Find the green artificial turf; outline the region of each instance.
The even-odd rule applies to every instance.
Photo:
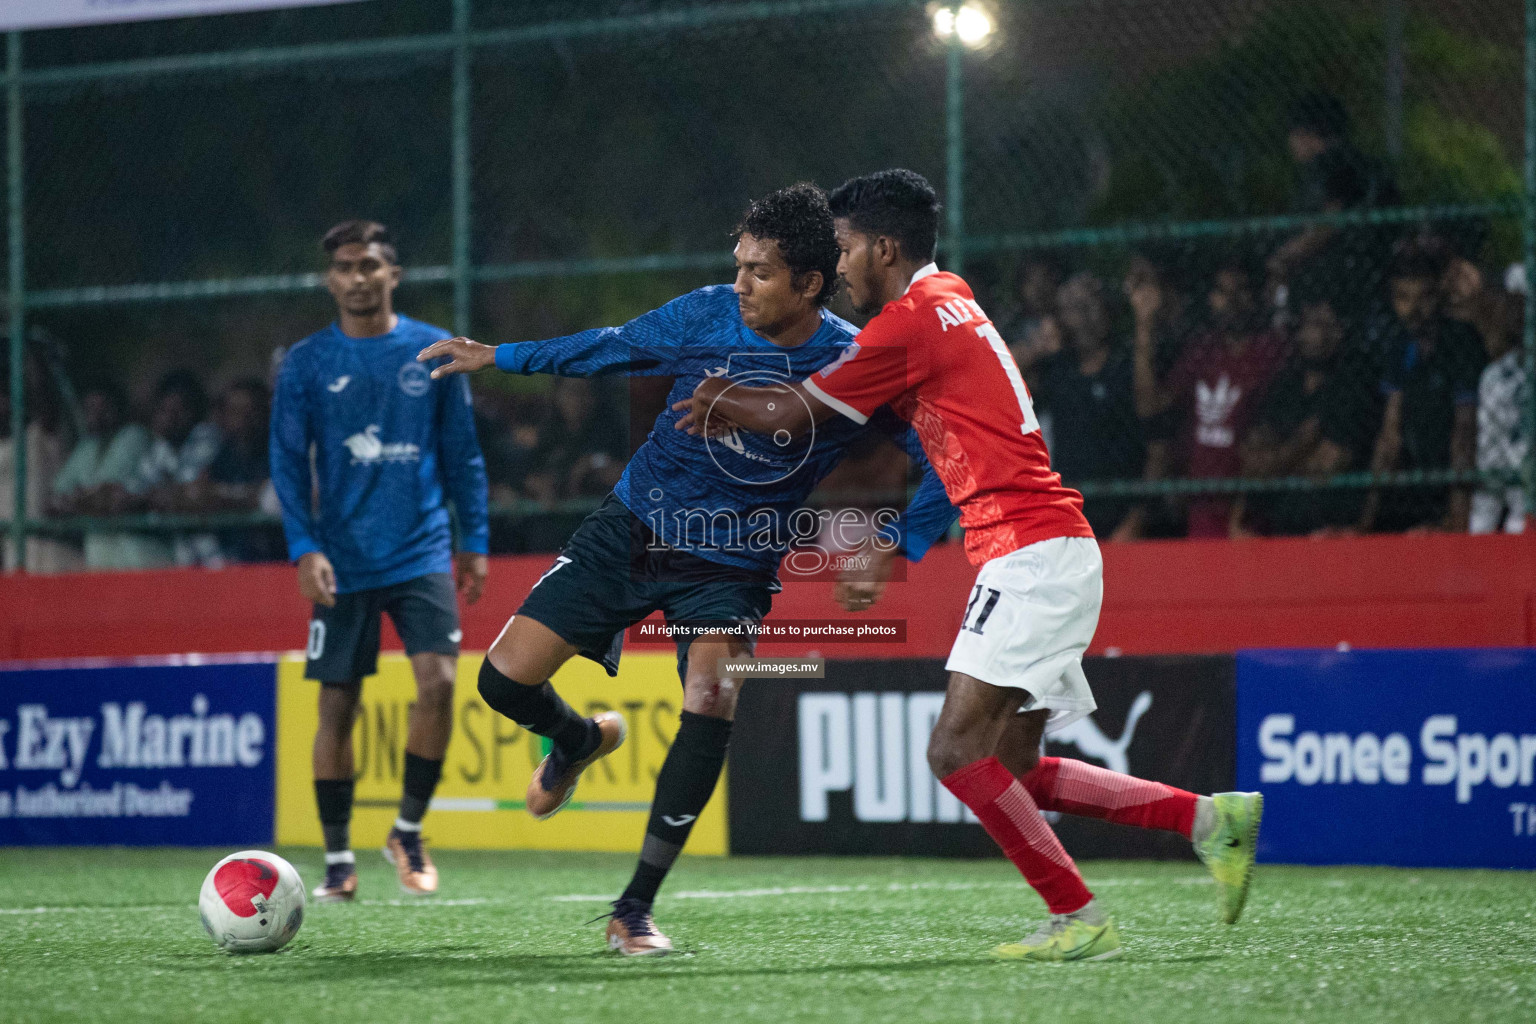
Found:
[[[293,945],[274,955],[236,957],[219,952],[201,930],[194,904],[203,876],[224,851],[108,849],[0,850],[0,1021],[158,1021],[428,1022],[432,1021],[645,1022],[827,1021],[1130,1022],[1342,1022],[1536,1021],[1536,877],[1518,873],[1260,867],[1244,921],[1231,929],[1215,923],[1214,890],[1197,864],[1085,862],[1085,875],[1117,920],[1127,949],[1121,960],[1095,964],[1041,965],[990,962],[991,945],[1020,937],[1044,909],[1005,862],[898,859],[683,859],[658,904],[658,922],[680,951],[665,959],[619,960],[603,952],[602,925],[587,923],[625,883],[633,859],[614,855],[439,852],[443,891],[435,901],[404,901],[381,858],[362,854],[360,900],[353,905],[314,906]],[[283,850],[311,886],[322,873],[317,850]]]

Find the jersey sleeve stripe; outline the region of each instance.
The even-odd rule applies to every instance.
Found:
[[[868,423],[869,416],[864,414],[845,402],[829,395],[810,379],[806,379],[801,382],[806,391],[813,395],[821,402],[857,423],[861,425]]]

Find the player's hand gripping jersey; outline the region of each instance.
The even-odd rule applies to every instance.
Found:
[[[912,424],[965,529],[967,556],[976,566],[1043,539],[1093,536],[1078,492],[1064,486],[1053,470],[1025,384],[1005,343],[961,278],[928,265],[918,272],[903,297],[886,305],[836,361],[803,383],[806,389],[832,408],[862,424],[883,404]]]

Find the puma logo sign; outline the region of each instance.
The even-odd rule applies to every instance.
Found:
[[[697,817],[694,815],[682,815],[675,818],[671,816],[663,815],[662,820],[668,825],[672,827],[680,827],[694,821]]]
[[[1150,691],[1142,691],[1134,700],[1121,735],[1118,739],[1112,740],[1103,733],[1091,717],[1086,717],[1049,736],[1050,741],[1075,745],[1083,755],[1102,761],[1109,770],[1130,775],[1127,751],[1132,742],[1138,721],[1152,705],[1153,699]]]
[[[350,375],[344,375],[339,377],[327,386],[327,390],[333,393],[339,393],[347,387],[351,379]]]

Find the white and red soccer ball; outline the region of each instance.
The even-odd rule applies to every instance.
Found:
[[[303,922],[305,903],[304,886],[295,868],[281,857],[259,850],[236,852],[218,862],[206,877],[201,890],[199,907],[202,923],[212,939],[220,948],[233,953],[273,952],[283,947],[297,934]]]

